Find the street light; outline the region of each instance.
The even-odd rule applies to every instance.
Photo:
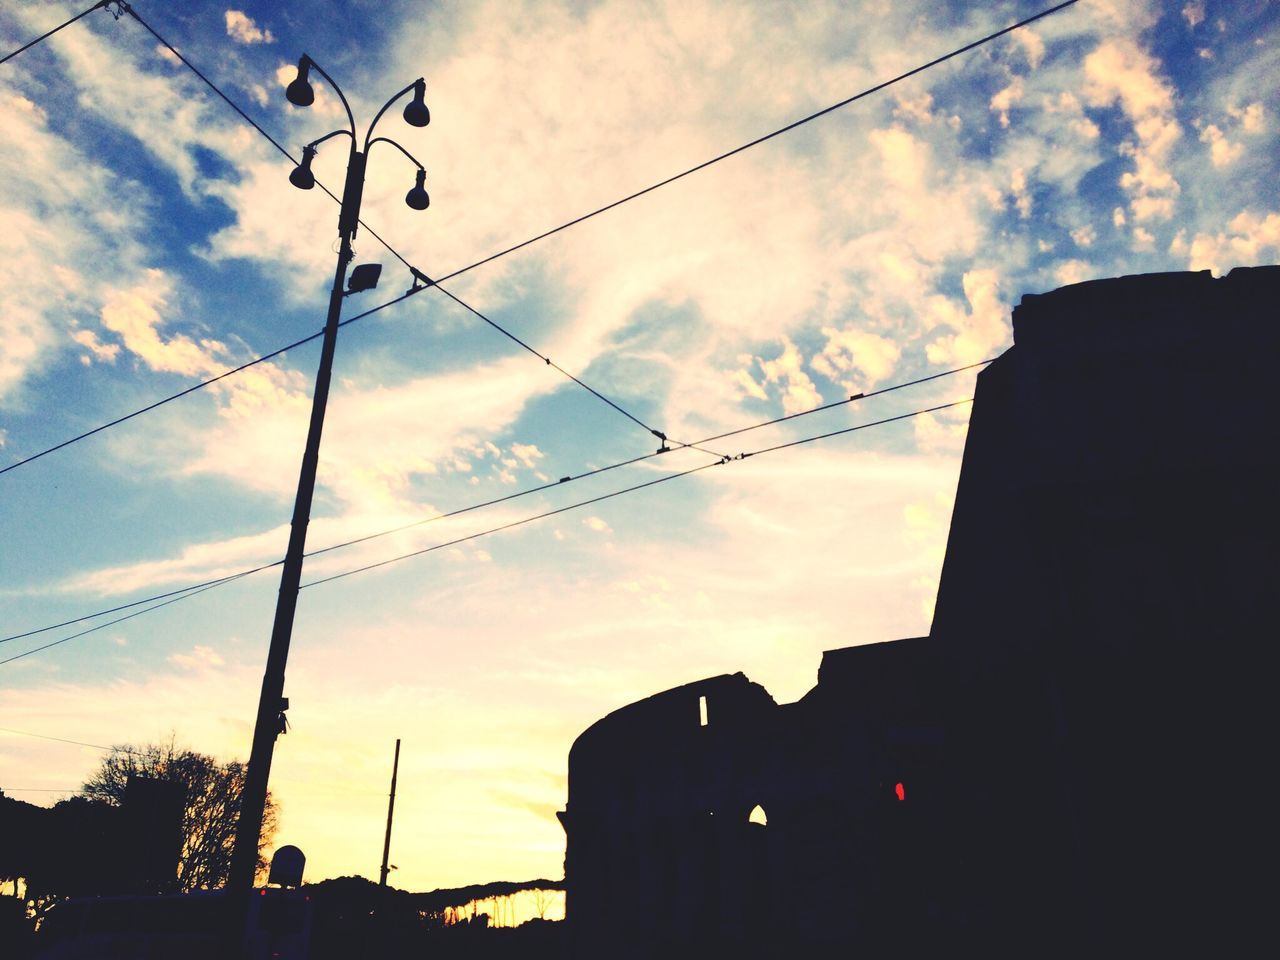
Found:
[[[378,265],[362,265],[353,272],[351,289],[344,292],[343,286],[353,253],[351,244],[358,227],[367,156],[373,143],[389,142],[417,166],[416,183],[405,198],[412,209],[424,210],[430,202],[424,187],[425,169],[403,146],[385,137],[372,138],[372,133],[383,114],[395,102],[412,91],[413,97],[403,112],[405,121],[416,128],[428,125],[430,116],[424,100],[425,80],[420,78],[397,93],[382,106],[367,130],[361,150],[351,109],[337,83],[305,53],[299,60],[297,77],[286,87],[287,100],[300,107],[310,106],[316,98],[308,78],[312,69],[321,75],[338,95],[346,111],[350,129],[338,129],[304,146],[302,161],[289,175],[290,183],[303,190],[313,188],[315,180],[310,166],[320,144],[336,136],[349,135],[351,143],[338,223],[340,246],[324,332],[309,429],[301,467],[291,528],[256,721],[253,743],[244,787],[228,887],[246,894],[253,885],[268,781],[276,736],[284,729],[283,717],[289,703],[283,696],[286,665],[299,588],[337,333],[344,294],[370,289],[377,282]]]

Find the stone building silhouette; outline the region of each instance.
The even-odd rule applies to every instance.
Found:
[[[979,375],[931,635],[826,652],[814,688],[795,704],[781,704],[741,674],[714,677],[658,694],[611,713],[580,735],[570,752],[566,832],[567,918],[579,956],[826,956],[861,948],[915,955],[1216,954],[1263,934],[1262,871],[1274,852],[1270,757],[1275,708],[1268,667],[1276,567],[1277,430],[1272,368],[1279,353],[1280,267],[1257,267],[1214,279],[1208,272],[1136,276],[1088,282],[1025,298],[1013,314],[1015,345]]]

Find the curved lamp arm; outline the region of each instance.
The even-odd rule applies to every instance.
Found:
[[[354,136],[349,130],[339,129],[331,132],[307,144],[303,149],[315,149],[322,143],[336,136],[345,135],[352,136],[354,143]]]
[[[397,148],[403,154],[415,164],[419,170],[425,170],[424,166],[411,154],[402,146],[397,142],[389,138],[383,137],[379,137],[367,142],[365,151],[367,157],[369,148],[375,143],[380,142],[386,142]]]
[[[384,114],[395,102],[406,94],[414,90],[417,85],[424,82],[421,77],[392,96],[382,107],[375,116],[367,131],[366,136],[364,151],[367,154],[369,148],[375,140],[371,139],[374,128]]]
[[[310,64],[329,84],[339,97],[346,111],[348,117],[350,128],[350,133],[354,143],[356,140],[356,128],[352,111],[345,97],[340,88],[328,73],[312,58],[308,55],[304,55]]]

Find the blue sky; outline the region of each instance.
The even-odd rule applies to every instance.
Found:
[[[457,277],[443,286],[648,423],[685,442],[985,359],[1010,345],[1009,312],[1021,296],[1100,276],[1274,263],[1280,239],[1275,197],[1279,18],[1274,2],[1083,3],[599,217]],[[281,838],[306,850],[311,878],[377,870],[392,742],[404,738],[393,862],[409,888],[561,873],[565,755],[574,736],[605,712],[666,687],[739,668],[787,701],[811,687],[822,649],[927,633],[968,414],[967,406],[739,462],[302,592],[288,681],[293,731],[278,744],[272,784],[283,804]],[[340,107],[321,82],[313,108],[292,108],[282,94],[303,51],[339,80],[363,128],[386,96],[425,75],[432,125],[413,130],[393,110],[379,126],[424,162],[432,206],[420,213],[403,205],[414,167],[390,148],[373,152],[363,219],[420,270],[441,277],[1036,12],[1038,4],[782,3],[159,4],[135,10],[291,151],[341,124]],[[133,20],[98,11],[0,68],[1,198],[0,467],[320,329],[333,268],[337,205],[288,185],[289,164]],[[283,553],[319,345],[313,344],[0,476],[0,618],[5,636],[276,560]],[[654,438],[434,290],[343,328],[309,543],[315,549],[654,451]],[[107,745],[168,737],[221,756],[246,756],[278,580],[266,572],[0,667],[0,727]],[[304,583],[710,461],[689,449],[309,560]],[[732,438],[711,448],[729,455],[971,396],[971,372]],[[0,786],[44,803],[82,782],[100,753],[0,731]],[[84,8],[55,3],[11,5],[0,16],[6,51]],[[384,264],[380,288],[347,301],[348,316],[404,293],[409,272],[362,230],[356,260]],[[344,156],[333,141],[316,158],[317,177],[339,190]],[[7,657],[75,631],[6,642]]]

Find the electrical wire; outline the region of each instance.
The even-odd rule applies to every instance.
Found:
[[[74,745],[111,752],[114,748],[98,744],[46,735],[4,727],[0,727],[0,732]]]
[[[71,25],[95,10],[108,7],[113,0],[101,0],[92,6],[54,28],[14,50],[0,59],[0,64],[5,63],[34,46],[51,37],[66,27]]]
[[[194,596],[248,574],[245,573],[210,583],[198,588],[191,589],[164,601],[107,622],[97,625],[63,638],[31,649],[19,654],[0,661],[0,666],[10,663],[97,631]]]
[[[445,275],[440,280],[449,280],[484,265],[693,174],[824,116],[982,46],[1005,35],[1074,5],[1079,0],[1068,0],[965,45],[897,76],[878,84],[701,163],[601,207]]]
[[[17,634],[0,638],[0,644],[20,639],[94,619],[155,601],[193,592],[206,587],[220,586],[224,583],[278,566],[282,565],[283,560],[276,561],[220,578],[216,578],[136,600],[58,623]]]
[[[511,529],[539,520],[605,501],[629,493],[635,492],[715,467],[780,450],[905,420],[973,402],[971,397],[962,400],[934,406],[895,416],[798,440],[737,454],[731,457],[724,456],[690,469],[674,473],[602,495],[491,528],[459,538],[303,584],[298,589],[304,589],[327,583],[451,546],[457,545]],[[183,600],[279,563],[279,562],[248,570],[235,575],[186,588],[178,595],[164,594],[168,599],[126,615],[0,661],[1,666],[104,628]],[[309,556],[383,536],[407,528],[403,527],[337,545],[307,554]],[[20,635],[27,636],[57,628],[46,627]],[[154,597],[132,602],[129,606],[148,603],[158,597]],[[81,620],[91,619],[106,613],[101,612],[84,616]],[[525,491],[501,499],[510,499],[533,491]],[[613,466],[592,471],[597,474]],[[847,403],[861,398],[855,395]],[[834,404],[813,410],[828,409]],[[655,454],[635,459],[647,459]],[[443,519],[444,515],[430,519]],[[547,484],[542,489],[557,484]],[[7,637],[4,641],[19,637]],[[450,515],[467,511],[463,510]]]
[[[687,476],[730,462],[728,458],[721,458],[684,471],[670,474],[586,500],[578,502],[504,524],[475,533],[333,575],[301,584],[300,590],[331,582],[408,559],[475,540],[485,536],[505,531],[537,521],[601,502]]]
[[[390,253],[412,272],[415,278],[424,278],[429,281],[426,287],[414,287],[406,296],[432,286],[481,319],[490,326],[544,361],[550,366],[621,414],[664,441],[665,436],[577,377],[557,365],[502,326],[439,286],[439,281],[431,281],[364,221],[360,220],[360,224]],[[289,160],[296,165],[298,161],[277,141],[201,71],[180,53],[130,6],[126,4],[124,9],[185,65],[219,97]],[[341,204],[341,199],[317,180],[317,185],[334,201]]]
[[[385,248],[412,271],[415,276],[428,279],[428,286],[415,287],[395,298],[340,322],[339,326],[345,326],[394,305],[431,286],[437,286],[442,293],[502,334],[617,411],[660,439],[667,440],[664,435],[637,418],[614,401],[570,373],[501,325],[426,277],[365,222],[361,219],[360,224]],[[317,332],[134,411],[77,435],[0,469],[3,474],[211,385],[221,380],[321,337],[323,330]],[[149,24],[127,3],[124,10],[150,33],[278,151],[296,165],[297,161],[293,155]],[[335,203],[342,201],[320,181],[315,182]]]
[[[311,557],[367,542],[414,528],[521,498],[572,482],[585,479],[654,458],[673,450],[661,449],[652,453],[641,455],[521,490],[496,498],[428,517],[307,552],[303,557]],[[995,362],[993,358],[865,393],[856,394],[845,399],[722,433],[697,442],[702,444],[752,431],[828,410],[977,368]],[[279,566],[284,562],[279,560],[223,577],[204,581],[163,593],[150,596],[61,622],[0,638],[0,643],[16,640],[94,619],[137,606],[214,586]],[[694,443],[685,448],[707,452]]]
[[[264,355],[256,358],[154,402],[146,406],[91,429],[0,469],[0,474],[8,472],[86,438],[127,421],[247,369],[259,363],[272,359],[298,347],[319,339],[324,335],[322,330]],[[341,321],[339,328],[385,309],[407,298],[410,292]]]
[[[433,286],[462,305],[466,305],[439,286],[441,282],[452,279],[676,181],[884,89],[1075,4],[1078,0],[1067,0],[886,81],[666,179],[445,275],[426,286],[413,288],[404,295],[343,322],[350,323]],[[320,336],[316,334],[280,349],[133,413],[106,424],[0,469],[2,474],[186,394]],[[127,11],[185,64],[226,102],[292,162],[297,162],[292,155],[254,121],[202,73],[180,54],[130,7]],[[550,360],[517,337],[477,311],[472,312],[516,343],[553,366]],[[417,275],[426,277],[369,227],[361,222],[383,246]],[[653,429],[624,411],[620,411],[653,433]],[[334,199],[339,199],[321,184],[322,189]],[[571,378],[587,389],[591,389],[576,378]],[[600,397],[617,409],[622,410],[606,398]],[[556,366],[557,371],[570,377],[562,368]]]
[[[521,498],[572,482],[588,478],[651,459],[673,451],[669,449],[660,449],[654,452],[619,461],[498,497],[307,552],[303,557],[311,557],[398,533],[427,524],[454,517]],[[860,393],[841,400],[722,433],[681,447],[707,453],[698,445],[778,424],[963,372],[993,363],[995,358],[955,368],[925,377],[893,385],[868,393]],[[16,640],[94,619],[130,608],[224,583],[282,565],[283,559],[220,578],[208,580],[170,591],[146,597],[79,617],[1,638],[0,643]]]
[[[410,552],[300,585],[300,590],[324,584],[463,543],[577,509],[698,473],[711,468],[780,450],[936,412],[972,402],[972,397],[909,413],[794,441],[718,459],[687,470],[670,474],[645,482],[525,518],[419,550]]]

